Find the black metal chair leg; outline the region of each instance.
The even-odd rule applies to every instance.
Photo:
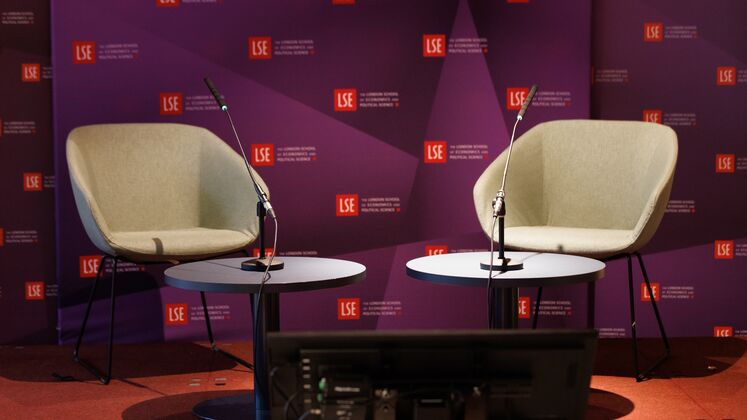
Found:
[[[634,370],[637,382],[641,382],[642,378],[638,369],[638,359],[637,336],[636,329],[635,308],[634,304],[635,296],[633,284],[632,261],[631,257],[628,253],[626,256],[628,273],[629,291],[630,315],[631,329],[633,353],[633,360]]]
[[[205,318],[209,341],[213,352],[221,354],[237,363],[246,367],[253,370],[254,368],[252,364],[240,358],[229,352],[223,350],[218,347],[213,335],[210,318],[206,301],[205,291],[201,291],[200,294]]]
[[[651,287],[642,257],[639,252],[633,253],[637,257],[639,264],[647,289],[657,321],[661,337],[663,341],[664,349],[664,354],[658,358],[652,366],[639,375],[640,379],[641,380],[648,376],[650,372],[655,369],[668,358],[671,353],[669,342],[665,330],[656,302],[655,296]]]
[[[104,256],[101,261],[91,293],[84,318],[79,335],[76,341],[76,345],[73,354],[74,361],[81,365],[94,375],[102,384],[107,385],[111,380],[114,321],[116,294],[115,281],[118,259],[118,257]],[[107,259],[113,258],[113,266],[111,280],[110,309],[110,315],[109,336],[107,352],[107,370],[106,375],[102,374],[98,369],[88,362],[80,357],[80,348],[85,331],[99,281],[103,273],[103,268]]]
[[[535,305],[532,323],[532,329],[536,329],[538,321],[538,317],[540,304],[542,296],[543,287],[540,286],[538,289]]]

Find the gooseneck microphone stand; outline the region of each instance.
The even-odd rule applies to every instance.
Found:
[[[259,219],[259,236],[260,242],[259,253],[259,257],[242,262],[241,269],[248,271],[264,271],[268,266],[270,271],[282,269],[284,265],[282,261],[274,258],[275,251],[272,257],[267,258],[265,254],[265,233],[264,222],[267,215],[276,222],[277,218],[268,196],[261,185],[257,182],[246,155],[226,103],[215,87],[210,79],[206,77],[204,81],[220,107],[221,111],[225,112],[237,142],[249,175],[259,200],[257,204],[257,215]]]
[[[501,186],[492,202],[493,213],[490,234],[490,247],[489,260],[480,263],[480,268],[489,272],[487,284],[488,310],[488,324],[490,329],[515,323],[513,315],[517,311],[518,290],[514,288],[510,289],[502,288],[495,290],[492,286],[493,274],[494,270],[502,272],[523,269],[523,262],[515,261],[505,257],[505,234],[504,236],[506,210],[505,189],[509,164],[517,126],[523,117],[537,90],[537,85],[533,85],[518,114],[513,127],[502,179]],[[494,239],[496,220],[498,224],[498,259],[494,258],[494,249],[495,243]],[[501,323],[495,318],[495,308],[498,304],[502,308]]]
[[[519,261],[513,261],[509,258],[505,258],[505,239],[504,235],[506,210],[505,189],[510,161],[517,125],[521,121],[537,90],[537,85],[533,85],[517,116],[517,118],[513,126],[506,162],[504,168],[501,186],[492,202],[493,214],[493,218],[491,232],[491,243],[490,260],[480,263],[482,269],[491,271],[496,270],[505,271],[518,270],[523,268],[523,263]],[[498,221],[498,258],[494,260],[494,241],[493,237],[495,228],[496,218]]]

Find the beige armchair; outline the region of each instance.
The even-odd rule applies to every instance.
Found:
[[[527,251],[566,253],[606,260],[627,257],[630,292],[631,322],[636,379],[641,380],[653,367],[641,374],[638,369],[631,254],[637,257],[646,284],[651,295],[650,285],[642,258],[638,252],[653,236],[665,212],[671,189],[677,156],[677,136],[671,128],[658,124],[628,121],[563,120],[544,123],[533,127],[514,143],[506,188],[505,244],[508,249]],[[507,154],[505,150],[485,171],[475,184],[473,192],[478,218],[484,231],[490,236],[492,213],[491,202],[499,188]],[[666,353],[654,366],[658,366],[669,353],[669,345],[656,303],[652,298],[652,303],[664,344]],[[589,283],[589,324],[593,326],[593,283]],[[540,287],[534,313],[535,327],[541,292]]]
[[[123,260],[138,263],[169,262],[173,263],[202,259],[244,250],[258,236],[257,197],[242,158],[213,133],[203,128],[180,124],[144,123],[140,124],[107,124],[78,127],[70,132],[67,141],[67,158],[75,202],[85,230],[93,244],[104,254],[93,287],[74,352],[74,359],[96,375],[102,383],[108,383],[111,377],[111,351],[113,337],[116,263]],[[110,323],[107,373],[103,375],[79,357],[79,349],[106,258],[112,260],[111,319]],[[246,362],[220,350],[213,339],[205,296],[201,293],[209,337],[214,350],[223,353],[240,363],[251,366]],[[267,189],[260,177],[255,173],[257,180]]]

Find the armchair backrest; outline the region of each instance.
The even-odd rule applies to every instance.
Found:
[[[163,230],[202,227],[233,229],[256,236],[258,229],[256,206],[257,198],[241,157],[213,133],[203,128],[181,124],[144,123],[140,124],[106,124],[78,127],[70,132],[67,143],[67,158],[77,206],[87,232],[95,244],[101,248],[109,232]]]
[[[658,225],[665,210],[671,188],[677,155],[677,136],[671,128],[658,124],[629,121],[561,120],[539,124],[528,131],[515,142],[506,187],[507,207],[506,226],[551,226],[637,230],[641,236],[652,235]],[[490,203],[499,187],[507,153],[507,149],[490,165],[477,182],[474,189],[475,203],[482,226],[486,232],[490,230]]]

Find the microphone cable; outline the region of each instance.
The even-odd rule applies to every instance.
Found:
[[[277,250],[278,224],[276,215],[273,210],[271,218],[274,222],[274,234],[272,252],[266,268],[263,273],[258,292],[257,291],[253,312],[253,329],[252,333],[253,345],[253,351],[254,375],[257,385],[261,388],[264,396],[269,399],[268,389],[265,382],[265,378],[261,378],[256,374],[257,358],[258,329],[262,303],[262,296],[264,285],[270,280],[271,276],[269,272],[276,254]],[[253,174],[236,129],[229,111],[224,109],[238,144],[247,169],[257,192],[260,201],[262,202],[263,192],[256,187],[258,184]],[[265,223],[262,219],[259,223]]]

